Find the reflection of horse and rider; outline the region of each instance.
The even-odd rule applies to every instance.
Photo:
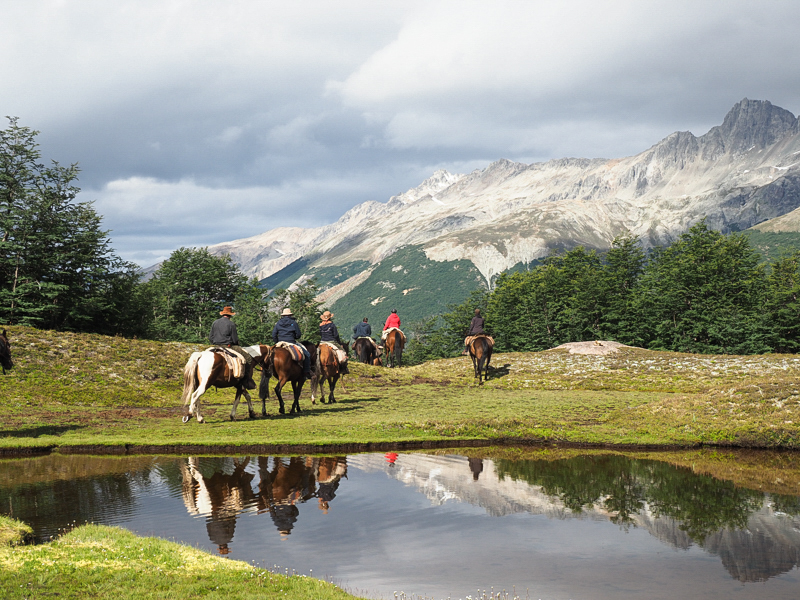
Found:
[[[257,492],[251,485],[255,475],[246,470],[251,458],[232,459],[232,473],[227,458],[221,466],[218,459],[212,459],[215,469],[211,477],[204,474],[210,468],[201,469],[199,458],[194,457],[181,464],[184,504],[190,514],[206,516],[206,526],[210,541],[216,545],[221,555],[229,554],[239,514],[252,509],[258,514],[268,513],[284,540],[292,531],[299,515],[298,505],[316,497],[323,513],[327,514],[342,478],[347,476],[346,457],[301,457],[279,458],[258,457],[257,462],[260,481]]]

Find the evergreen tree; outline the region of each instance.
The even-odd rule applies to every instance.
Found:
[[[752,249],[746,236],[739,234],[724,235],[708,228],[704,222],[700,222],[679,238],[674,244],[654,254],[643,275],[635,303],[643,325],[641,336],[647,348],[655,349],[694,352],[747,354],[769,350],[761,334],[761,314],[766,286],[766,276],[756,252]]]
[[[135,284],[135,265],[122,261],[112,251],[107,231],[102,230],[100,219],[89,202],[75,202],[79,189],[74,185],[79,171],[76,164],[65,167],[56,162],[48,167],[41,163],[36,137],[39,132],[18,125],[17,119],[9,118],[9,128],[0,131],[0,320],[45,328],[118,333],[135,333],[137,319],[121,318],[122,308],[132,296],[124,294]]]

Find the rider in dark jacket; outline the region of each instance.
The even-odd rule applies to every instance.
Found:
[[[472,336],[485,334],[484,325],[485,327],[485,321],[481,314],[480,309],[476,308],[474,311],[474,316],[471,321],[470,328],[467,334],[467,339]],[[464,355],[468,354],[469,350],[467,344],[465,343],[464,351],[461,353]]]
[[[272,333],[272,338],[274,343],[281,341],[288,342],[296,345],[303,351],[304,355],[303,367],[305,376],[311,378],[310,363],[310,355],[307,349],[301,344],[297,343],[301,336],[301,331],[289,308],[285,308],[281,313],[281,317],[274,327]]]
[[[247,389],[255,389],[256,385],[252,378],[254,365],[253,357],[248,352],[241,348],[235,323],[231,319],[235,314],[230,306],[226,306],[220,313],[221,317],[213,322],[209,336],[209,341],[216,346],[220,346],[228,348],[234,351],[245,359],[245,378],[244,387]]]
[[[372,333],[371,325],[368,323],[368,319],[366,316],[361,323],[356,324],[353,328],[353,339],[355,340],[361,337],[371,337]]]
[[[334,314],[326,310],[321,316],[321,322],[319,327],[321,342],[326,342],[333,343],[341,353],[339,357],[339,370],[340,374],[349,374],[349,369],[347,365],[347,358],[343,343],[340,338],[337,327],[332,321]]]

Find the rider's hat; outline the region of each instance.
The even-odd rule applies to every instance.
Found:
[[[281,314],[281,316],[293,316],[293,314],[290,308],[286,307],[288,308],[284,308]]]
[[[231,306],[225,306],[221,312],[219,314],[222,316],[232,316],[236,315],[235,311],[234,313]]]
[[[322,313],[321,318],[322,321],[332,320],[334,317],[334,313],[331,312],[327,310]]]

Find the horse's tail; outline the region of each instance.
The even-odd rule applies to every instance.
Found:
[[[259,388],[259,399],[263,401],[269,397],[269,381],[271,376],[270,373],[270,368],[266,363],[262,368],[260,381]]]
[[[396,330],[393,335],[394,335],[394,344],[393,348],[394,354],[394,360],[396,365],[401,365],[402,352],[403,346],[403,339],[401,334]]]
[[[269,397],[269,381],[272,374],[273,365],[272,364],[273,354],[271,348],[265,357],[264,357],[259,388],[259,399],[263,401]]]
[[[184,406],[188,405],[192,394],[196,391],[198,383],[197,372],[197,366],[202,354],[201,352],[194,352],[190,357],[184,369],[184,385],[182,397],[182,401]]]
[[[488,365],[491,353],[491,348],[489,342],[484,338],[479,338],[473,342],[474,346],[480,346],[480,356],[477,363],[478,367],[478,378],[481,379],[481,373],[488,370]]]

